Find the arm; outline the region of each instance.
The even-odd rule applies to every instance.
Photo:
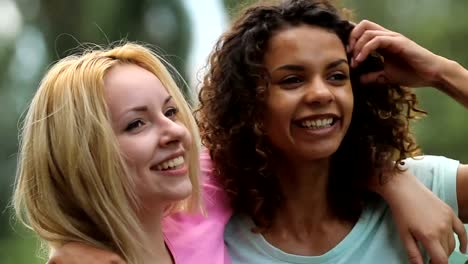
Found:
[[[369,21],[362,21],[355,27],[350,36],[348,51],[352,52],[353,56],[351,66],[356,67],[372,52],[377,50],[385,59],[384,67],[383,71],[368,74],[363,76],[361,81],[368,82],[385,81],[398,84],[405,86],[415,87],[430,86],[435,87],[444,92],[468,108],[468,71],[459,64],[443,57],[439,56],[420,46],[415,42],[396,32],[391,31],[379,25]]]
[[[372,73],[362,76],[361,81],[366,82],[386,81],[403,85],[416,87],[421,86],[433,86],[447,94],[468,108],[468,71],[458,63],[437,55],[422,47],[413,41],[396,32],[393,32],[379,25],[369,21],[363,21],[356,25],[350,36],[348,51],[353,52],[352,67],[356,67],[372,52],[378,50],[384,57],[385,62],[383,71]],[[467,165],[461,165],[458,172],[457,179],[457,195],[460,217],[466,224],[468,221],[468,170]]]
[[[372,52],[377,50],[384,58],[384,67],[382,71],[367,74],[361,77],[361,81],[365,83],[378,82],[387,82],[411,87],[432,86],[444,92],[468,108],[468,71],[457,63],[432,53],[399,33],[393,32],[379,25],[369,21],[361,21],[354,29],[350,36],[348,51],[353,55],[351,66],[356,67]],[[456,232],[460,241],[460,251],[465,252],[466,248],[466,233],[462,224],[449,207],[434,195],[414,177],[401,175],[396,175],[391,181],[376,190],[389,204],[402,239],[408,252],[409,257],[412,263],[421,263],[422,259],[415,241],[420,241],[428,252],[434,262],[447,263],[447,255],[453,251],[454,245],[452,230]],[[457,182],[457,194],[460,216],[464,221],[468,220],[468,192],[464,191],[468,186],[468,170],[466,165],[462,165],[458,171]],[[437,210],[427,210],[423,208],[437,208]]]
[[[442,57],[439,57],[440,69],[439,73],[436,77],[436,82],[433,86],[444,92],[468,108],[468,71],[459,64],[457,62],[451,61]]]
[[[453,232],[457,233],[460,243],[460,251],[465,253],[467,242],[467,235],[463,225],[451,208],[436,196],[413,175],[407,171],[392,176],[389,181],[381,185],[374,185],[373,190],[385,199],[389,205],[401,239],[405,246],[410,263],[423,263],[423,259],[416,241],[421,242],[434,263],[447,263],[448,256],[455,249],[455,241],[453,236]]]
[[[468,223],[468,165],[460,165],[458,169],[457,178],[457,196],[459,212],[459,216],[460,218],[464,223]]]

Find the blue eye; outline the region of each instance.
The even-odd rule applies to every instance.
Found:
[[[143,126],[146,124],[141,120],[136,120],[131,122],[130,122],[125,129],[125,131],[133,131],[133,130]]]
[[[169,107],[171,108],[167,109],[165,113],[163,114],[167,117],[173,119],[171,118],[175,118],[175,117],[179,111],[178,108],[174,107]]]

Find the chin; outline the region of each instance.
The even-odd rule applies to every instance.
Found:
[[[312,161],[315,160],[319,160],[328,159],[338,150],[339,146],[335,146],[326,146],[310,149],[312,148],[306,149],[301,150],[301,155],[303,159]]]
[[[168,201],[174,202],[183,200],[189,197],[192,193],[192,186],[190,182],[188,183],[190,184],[185,184],[181,186],[180,185],[176,188],[170,189],[160,193],[160,196],[164,199]]]

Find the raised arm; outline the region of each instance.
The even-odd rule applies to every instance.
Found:
[[[455,216],[452,210],[409,174],[394,176],[393,180],[375,190],[389,203],[401,236],[407,250],[411,263],[423,263],[415,240],[421,242],[435,263],[447,263],[447,255],[451,253],[455,245],[453,240],[452,231],[456,232],[460,241],[460,251],[465,252],[467,241],[466,233],[460,219],[464,222],[468,223],[468,165],[460,165],[457,175],[457,195],[460,220]],[[351,35],[348,49],[353,55],[351,66],[356,67],[373,52],[377,51],[384,57],[384,67],[382,71],[372,73],[362,76],[361,81],[366,83],[377,82],[393,83],[405,86],[414,87],[430,86],[437,88],[468,108],[468,71],[458,63],[433,53],[402,35],[369,21],[362,21],[356,25]],[[434,208],[427,211],[423,208]]]
[[[399,33],[391,31],[379,25],[369,21],[364,20],[357,25],[351,34],[348,49],[353,52],[352,67],[356,67],[360,63],[371,53],[377,51],[384,56],[385,62],[383,71],[373,73],[363,76],[362,82],[385,82],[396,83],[405,86],[416,87],[429,86],[434,87],[444,92],[468,108],[468,71],[458,63],[433,53],[407,38]]]
[[[458,63],[447,59],[442,57],[438,58],[440,70],[436,77],[436,83],[433,84],[433,86],[444,92],[465,106],[465,108],[468,108],[468,71]]]

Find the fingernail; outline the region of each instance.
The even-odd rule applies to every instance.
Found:
[[[359,62],[362,60],[362,54],[360,53],[356,56],[355,60]]]

